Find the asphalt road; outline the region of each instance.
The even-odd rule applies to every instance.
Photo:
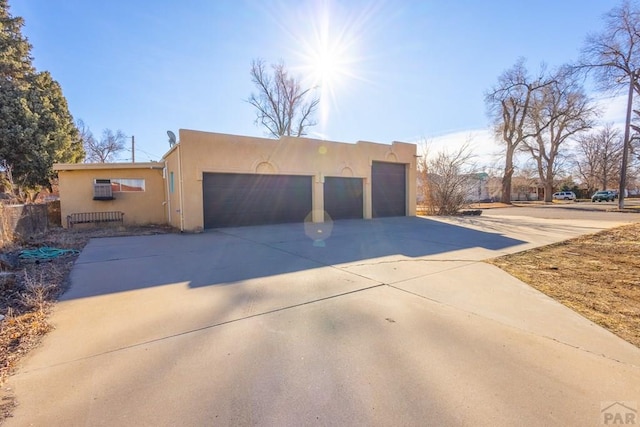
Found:
[[[633,222],[640,221],[640,209],[636,212],[617,212],[618,204],[617,202],[603,202],[599,203],[585,202],[556,202],[552,204],[519,204],[515,206],[506,208],[501,208],[485,209],[482,215],[503,216],[520,216],[545,219],[577,219],[611,221],[624,221]],[[636,207],[640,206],[640,200],[625,200],[625,207]]]

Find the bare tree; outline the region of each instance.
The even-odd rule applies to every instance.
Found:
[[[4,192],[16,196],[16,191],[20,188],[16,184],[14,180],[13,173],[13,168],[11,164],[6,161],[3,158],[0,162],[0,171],[3,173],[0,173],[0,184],[2,187]]]
[[[577,145],[575,151],[575,168],[578,174],[590,193],[598,189],[606,189],[616,185],[620,174],[620,169],[623,145],[623,140],[619,130],[613,127],[613,123],[607,123],[603,128],[597,131],[584,135],[577,139]]]
[[[0,162],[0,186],[5,193],[5,194],[9,194],[13,197],[15,201],[22,203],[34,203],[42,188],[42,187],[31,188],[28,186],[22,185],[17,181],[14,173],[13,172],[13,165],[8,162],[3,158]]]
[[[627,86],[633,73],[640,68],[640,8],[637,2],[625,0],[619,6],[614,8],[604,16],[605,28],[602,32],[588,35],[578,67],[593,72],[602,90],[609,90]],[[636,82],[635,91],[640,94],[640,86]]]
[[[86,163],[106,163],[114,161],[118,153],[124,150],[125,146],[126,135],[119,129],[115,133],[110,129],[105,129],[100,140],[96,140],[90,130],[84,127],[84,123],[80,122],[83,128],[79,128],[86,154]]]
[[[455,214],[467,204],[473,184],[478,180],[477,170],[469,144],[465,144],[457,150],[451,151],[443,150],[436,153],[431,152],[429,144],[425,142],[422,148],[423,153],[418,162],[418,170],[422,184],[423,198],[427,206],[427,210],[430,214],[443,215],[450,215]]]
[[[84,122],[82,119],[77,119],[75,124],[78,131],[78,137],[82,146],[85,151],[89,141],[94,139],[93,135],[90,129]],[[85,162],[89,162],[86,158],[86,154],[85,153]],[[96,143],[93,140],[92,143]]]
[[[305,136],[308,128],[317,124],[313,117],[319,105],[319,98],[312,96],[312,88],[302,89],[299,80],[290,76],[283,62],[272,65],[272,75],[267,71],[265,61],[261,59],[252,61],[251,74],[252,82],[256,85],[257,93],[252,93],[247,101],[256,108],[256,119],[255,123],[264,126],[267,130],[269,135],[275,138],[283,136]]]
[[[525,66],[525,58],[520,58],[513,67],[505,71],[499,76],[497,85],[492,88],[485,96],[485,104],[496,135],[505,147],[505,163],[502,181],[502,187],[501,202],[506,203],[511,203],[511,181],[515,170],[514,163],[514,156],[519,146],[528,138],[535,136],[527,126],[527,119],[534,92],[540,90],[551,83],[543,78],[543,71],[535,80],[530,77]]]
[[[583,87],[577,83],[574,73],[567,67],[563,67],[553,77],[549,79],[549,83],[542,87],[533,94],[525,123],[530,136],[524,139],[522,149],[530,154],[536,165],[541,185],[544,187],[544,200],[548,202],[552,201],[554,181],[559,172],[562,160],[561,147],[570,139],[591,128],[593,124],[593,119],[597,112],[584,91]]]
[[[620,192],[619,207],[624,207],[624,194],[627,187],[627,174],[630,164],[634,163],[634,158],[629,159],[629,150],[633,148],[631,143],[630,126],[633,94],[640,95],[640,6],[637,1],[624,0],[620,5],[612,9],[605,17],[605,28],[602,32],[590,34],[586,41],[578,67],[593,72],[601,88],[606,90],[613,89],[619,89],[628,85],[629,89],[627,112],[627,120],[624,137],[625,145],[623,149],[619,188]]]

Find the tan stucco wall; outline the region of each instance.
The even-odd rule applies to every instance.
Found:
[[[364,179],[364,218],[371,218],[371,166],[373,161],[383,161],[407,164],[407,202],[406,211],[409,216],[414,216],[416,212],[416,144],[394,142],[390,145],[360,141],[354,144],[342,143],[304,138],[283,137],[279,140],[230,135],[189,130],[179,130],[179,143],[166,154],[164,159],[167,167],[167,177],[173,170],[175,178],[174,192],[169,194],[170,224],[185,230],[197,230],[204,226],[202,185],[203,173],[210,172],[243,173],[267,173],[314,176],[313,199],[313,220],[319,222],[323,220],[324,201],[323,194],[323,184],[325,176],[352,176]]]
[[[163,224],[167,222],[164,203],[166,198],[163,174],[163,163],[150,163],[120,164],[111,163],[107,164],[56,164],[54,168],[58,173],[62,220],[63,224],[66,228],[66,218],[69,213],[111,211],[121,211],[125,213],[124,220],[126,224]],[[118,192],[114,193],[115,200],[103,201],[93,201],[93,185],[95,179],[111,179],[109,178],[145,179],[145,192]]]
[[[181,183],[182,181],[180,163],[180,153],[181,145],[179,144],[175,146],[166,154],[164,159],[166,170],[167,212],[167,222],[172,226],[183,231],[185,228],[182,223],[183,218],[181,210],[181,195],[182,188]],[[170,188],[170,179],[172,173],[173,175],[173,188]]]

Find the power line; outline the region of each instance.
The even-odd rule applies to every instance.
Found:
[[[155,154],[149,152],[138,147],[136,147],[135,151],[138,153],[142,153],[147,155],[150,160],[155,159],[159,159],[163,156],[159,156]],[[123,152],[124,151],[131,153],[131,148],[124,148]],[[132,159],[127,159],[130,160]]]

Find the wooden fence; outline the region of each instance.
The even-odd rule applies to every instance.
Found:
[[[55,201],[44,204],[32,204],[10,205],[0,204],[0,238],[2,246],[17,239],[27,240],[31,237],[43,234],[51,227],[57,227],[61,226],[61,214],[59,201]]]

